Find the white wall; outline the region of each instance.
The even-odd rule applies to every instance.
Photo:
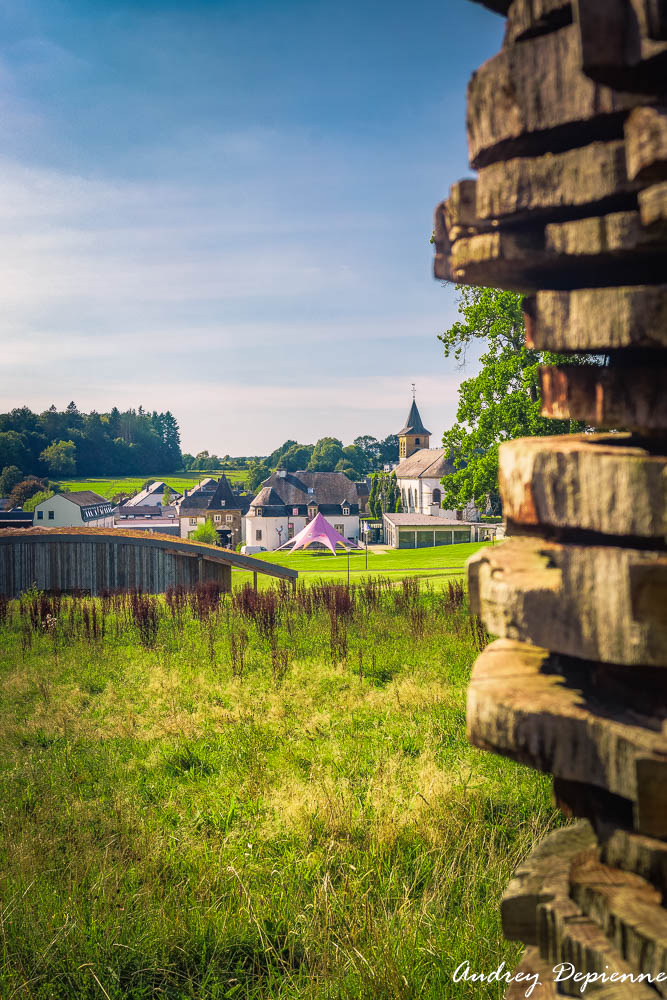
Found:
[[[304,516],[277,517],[257,516],[249,513],[244,519],[245,533],[245,542],[249,545],[263,545],[268,550],[275,550],[288,540],[288,523],[293,523],[295,536],[306,526],[307,520]],[[342,535],[347,539],[359,540],[360,534],[360,520],[358,515],[325,515],[325,519],[334,527],[338,525],[343,525]],[[261,530],[262,535],[261,539],[256,539],[256,530]],[[278,532],[278,527],[282,529],[281,533]]]
[[[33,526],[49,528],[64,527],[113,527],[114,523],[113,515],[107,516],[84,522],[80,507],[71,501],[66,499],[64,494],[57,494],[37,505],[33,514]],[[53,511],[54,519],[49,519],[49,511]],[[43,518],[38,517],[39,511],[43,514]]]

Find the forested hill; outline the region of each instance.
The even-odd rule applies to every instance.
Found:
[[[182,467],[178,422],[171,413],[145,412],[142,407],[121,412],[116,406],[108,413],[81,413],[72,401],[65,410],[59,411],[53,406],[38,415],[25,406],[0,415],[0,470],[13,465],[27,475],[59,477],[68,476],[97,476],[141,474],[148,469],[156,473],[169,473]]]

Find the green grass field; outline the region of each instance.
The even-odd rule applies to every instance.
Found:
[[[407,576],[415,576],[428,580],[436,587],[447,586],[448,581],[464,575],[466,559],[488,543],[476,542],[410,550],[397,550],[389,549],[384,552],[368,552],[366,569],[366,554],[363,550],[350,552],[350,580],[355,581],[380,574],[396,581]],[[293,554],[286,552],[257,553],[254,558],[295,569],[299,572],[300,579],[307,583],[320,578],[347,582],[347,555],[341,551],[335,556],[307,550],[301,550]],[[242,585],[250,581],[252,574],[234,570],[233,581],[235,586]],[[271,577],[258,577],[258,584],[263,587],[271,586]]]
[[[59,604],[35,594],[2,606],[0,680],[0,996],[28,1000],[269,1000],[447,1000],[454,997],[501,998],[502,985],[454,985],[451,972],[467,957],[475,970],[515,964],[520,947],[502,940],[498,902],[515,866],[544,832],[560,820],[550,805],[549,779],[468,745],[465,734],[465,689],[477,648],[460,590],[439,592],[429,586],[364,581],[348,589],[330,585],[234,594],[218,603],[209,589],[183,598],[65,599]]]
[[[83,479],[74,479],[59,481],[58,485],[73,491],[91,490],[108,499],[122,492],[130,494],[140,491],[147,480],[157,480],[164,481],[174,490],[183,493],[186,488],[190,489],[197,484],[199,480],[208,477],[217,478],[221,474],[214,472],[203,472],[195,474],[187,473],[172,476],[154,475],[148,475],[140,477],[130,477]],[[225,475],[231,484],[244,483],[247,476],[245,472],[237,470],[225,471]]]

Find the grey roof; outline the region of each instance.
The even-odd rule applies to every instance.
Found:
[[[339,504],[346,500],[352,503],[358,503],[358,495],[356,485],[341,472],[321,472],[299,471],[295,473],[289,473],[284,477],[279,477],[275,473],[262,483],[263,487],[270,486],[277,494],[287,506],[312,503]]]
[[[116,513],[116,517],[137,519],[135,518],[169,519],[174,520],[177,516],[176,507],[157,505],[134,506],[126,504],[118,507]]]
[[[415,401],[413,400],[407,419],[403,428],[397,432],[398,436],[410,434],[430,436],[431,432],[426,429],[423,424]]]
[[[223,474],[218,481],[214,492],[199,489],[183,498],[180,505],[180,512],[183,513],[189,510],[243,510],[244,505],[242,499],[232,491],[228,481]]]
[[[76,492],[64,492],[55,495],[61,496],[81,507],[96,506],[102,504],[112,506],[109,500],[92,491],[80,491]]]
[[[453,464],[445,457],[445,449],[419,449],[408,458],[402,461],[394,471],[398,479],[435,478],[439,479],[456,471]]]
[[[163,481],[155,481],[126,502],[126,505],[133,506],[141,506],[144,500],[153,495],[159,494],[163,494],[165,487],[170,490],[173,499],[181,498],[181,494]]]
[[[250,504],[251,507],[268,506],[284,506],[284,502],[280,495],[270,486],[264,486]]]
[[[464,527],[479,523],[455,519],[443,518],[436,515],[428,515],[413,513],[405,513],[386,513],[382,516],[395,526],[403,526],[407,527],[412,526],[420,527],[425,526],[430,528],[464,526]]]

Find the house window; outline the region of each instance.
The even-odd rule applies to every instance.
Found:
[[[255,540],[257,541],[261,541],[262,539],[262,533],[261,529],[256,529],[255,534]]]
[[[226,506],[226,502],[223,498],[223,500],[221,500],[221,506],[224,507]]]
[[[309,507],[308,510],[308,516],[313,519],[316,515],[317,511],[316,507]]]
[[[43,511],[39,510],[41,511],[37,511],[37,519],[42,520],[43,518]]]
[[[262,509],[263,508],[260,507],[256,508],[256,516],[262,516]]]
[[[342,535],[344,535],[344,525],[342,524],[335,524],[334,527],[337,532]]]
[[[350,512],[350,508],[348,507],[343,507],[342,512],[344,516],[349,516]]]
[[[226,521],[227,523],[231,523],[233,520],[233,515],[229,514],[227,514],[226,517]]]
[[[48,519],[53,521],[55,514],[54,510],[49,510],[48,513]]]
[[[432,492],[432,503],[440,505],[441,501],[441,491],[435,487]]]
[[[419,445],[420,443],[420,439],[418,436],[415,440],[415,444]]]
[[[292,539],[294,536],[294,523],[292,522],[288,522],[288,539]]]
[[[298,516],[299,510],[299,508],[297,507],[293,507],[292,512],[293,516]]]
[[[214,517],[214,519],[216,522],[220,522],[221,520],[221,515],[219,514],[215,514]]]
[[[197,519],[192,517],[190,517],[189,520],[190,525],[196,525],[197,523]]]

